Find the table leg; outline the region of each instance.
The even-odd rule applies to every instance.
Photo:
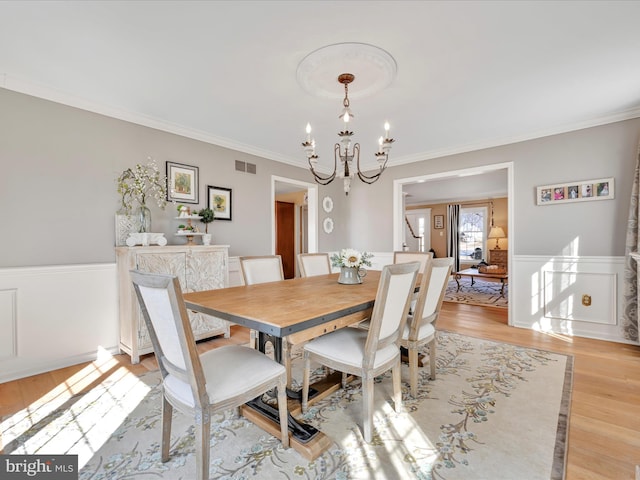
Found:
[[[293,437],[297,439],[300,443],[305,443],[312,439],[319,431],[313,427],[302,423],[298,421],[289,413],[288,424]],[[274,352],[274,360],[282,364],[282,338],[261,332],[259,332],[258,339],[258,350],[265,353],[267,343],[271,342]],[[265,403],[261,395],[245,405],[279,425],[279,413],[277,408]],[[302,393],[286,388],[287,398],[301,400]],[[310,398],[318,394],[317,390],[310,388],[309,393]]]
[[[457,284],[457,290],[459,293],[461,286],[459,280],[461,279],[461,275],[456,274],[454,277]]]
[[[504,291],[505,283],[505,279],[501,279],[501,285],[500,296],[503,297],[504,297]]]

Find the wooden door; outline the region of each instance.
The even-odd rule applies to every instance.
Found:
[[[281,255],[285,279],[295,278],[295,203],[276,201],[276,254]]]

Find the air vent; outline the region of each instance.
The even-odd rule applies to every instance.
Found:
[[[256,174],[256,165],[247,162],[246,165],[246,171],[247,173]]]
[[[238,171],[245,172],[246,170],[246,164],[245,162],[236,160],[235,163],[235,170]]]

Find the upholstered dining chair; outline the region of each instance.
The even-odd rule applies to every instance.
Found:
[[[420,262],[419,274],[423,274],[427,265],[434,255],[430,252],[419,252],[399,251],[395,251],[394,254],[394,264],[405,263],[409,262],[416,261]],[[410,314],[414,311],[417,302],[418,294],[414,293],[410,309]]]
[[[277,255],[268,255],[264,256],[242,256],[238,258],[240,263],[243,285],[250,285],[270,282],[284,280],[284,274],[281,256]],[[250,344],[251,348],[256,348],[258,332],[254,330],[250,330]]]
[[[332,274],[329,256],[327,253],[301,253],[297,255],[300,272],[301,277],[307,277],[319,275]]]
[[[162,389],[163,393],[162,418],[161,461],[168,461],[171,442],[171,423],[173,408],[192,417],[196,428],[195,440],[196,448],[196,479],[209,480],[210,446],[210,416],[213,412],[237,407],[272,389],[277,388],[278,407],[281,430],[281,441],[284,447],[289,446],[287,401],[285,388],[286,374],[284,367],[261,353],[245,346],[231,345],[219,347],[199,355],[177,277],[161,274],[144,273],[135,270],[130,272],[133,284],[153,346],[162,377]]]
[[[250,285],[269,282],[284,280],[284,276],[281,255],[267,255],[265,256],[243,256],[239,257],[241,269],[242,277],[245,285]]]
[[[421,252],[399,251],[394,251],[394,264],[404,263],[416,261],[420,262],[420,266],[419,273],[422,274],[423,273],[428,262],[434,255],[430,252]]]
[[[284,280],[284,276],[281,255],[269,255],[267,256],[243,256],[239,257],[243,279],[245,285],[251,285],[276,281]],[[291,353],[291,348],[285,336],[282,340],[281,356],[287,375],[287,386],[292,387],[292,379],[291,366],[292,362]],[[255,349],[257,342],[258,332],[251,330],[250,335],[250,346]]]
[[[416,262],[384,266],[381,273],[371,318],[369,330],[346,328],[335,331],[309,341],[304,347],[304,366],[302,400],[302,411],[306,412],[308,405],[311,361],[316,362],[335,370],[348,374],[362,377],[363,404],[363,435],[366,442],[371,443],[373,427],[374,379],[391,368],[392,372],[394,409],[398,412],[402,409],[401,381],[399,340],[406,321],[412,293],[413,293],[420,264]]]
[[[413,313],[409,315],[399,344],[408,350],[410,388],[412,396],[417,397],[417,392],[419,357],[419,350],[423,345],[428,344],[429,348],[430,379],[434,380],[436,376],[436,334],[435,325],[440,312],[454,261],[452,257],[432,259],[428,262],[421,278],[417,301]]]

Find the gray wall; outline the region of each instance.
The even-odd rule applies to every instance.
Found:
[[[233,221],[216,221],[210,227],[215,244],[230,244],[230,255],[269,254],[271,247],[271,174],[311,182],[309,171],[250,155],[6,90],[0,88],[0,216],[2,228],[0,236],[0,267],[114,262],[114,215],[119,207],[119,197],[116,191],[116,178],[125,169],[153,157],[164,172],[166,160],[200,167],[199,208],[206,206],[206,185],[224,186],[233,189]],[[186,241],[172,236],[177,226],[175,209],[171,203],[164,211],[152,205],[153,231],[166,233],[169,243],[182,243]],[[235,172],[235,159],[257,164],[257,175]]]
[[[387,251],[393,247],[392,220],[392,180],[492,164],[514,162],[514,190],[513,195],[514,221],[509,233],[514,236],[515,255],[549,255],[574,254],[582,256],[623,256],[628,207],[640,133],[640,118],[606,125],[519,143],[390,168],[385,174],[384,181],[370,186],[352,189],[351,239],[353,245],[365,245],[370,251]],[[614,176],[615,182],[615,200],[570,203],[557,205],[537,206],[535,196],[536,186]]]
[[[114,213],[120,208],[115,179],[125,169],[153,157],[163,170],[167,160],[196,166],[200,168],[199,208],[206,206],[206,185],[212,185],[233,188],[233,222],[216,221],[212,225],[215,244],[230,244],[230,255],[268,254],[271,248],[271,175],[311,182],[309,171],[235,151],[5,90],[0,89],[0,220],[0,267],[114,262]],[[488,164],[514,162],[515,191],[512,200],[515,211],[514,225],[510,227],[510,235],[515,235],[515,254],[562,254],[570,243],[578,240],[578,255],[623,255],[626,218],[640,130],[640,118],[622,122],[505,146],[390,168],[377,184],[365,185],[355,179],[349,196],[345,198],[340,181],[319,189],[319,251],[328,251],[350,246],[367,251],[390,251],[393,247],[392,218],[392,180]],[[615,176],[616,198],[612,201],[588,202],[539,207],[535,205],[535,187],[540,185]],[[181,243],[171,235],[176,227],[174,207],[169,204],[165,211],[153,208],[153,230],[166,233],[170,243]],[[236,172],[233,165],[236,159],[257,164],[258,175]],[[321,201],[326,194],[333,198],[335,207],[331,215],[322,212]],[[327,216],[334,218],[335,230],[330,236],[322,232],[322,220]]]

